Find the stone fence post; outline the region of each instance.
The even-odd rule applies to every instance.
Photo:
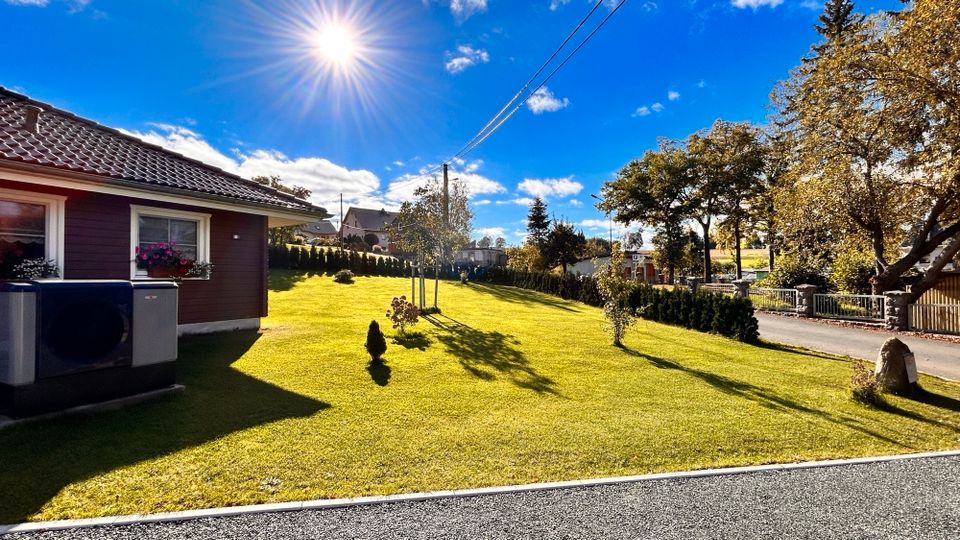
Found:
[[[796,287],[797,295],[797,301],[796,312],[799,316],[811,318],[815,316],[814,296],[819,288],[814,285],[804,284]]]
[[[685,280],[686,284],[690,291],[690,292],[694,293],[698,292],[702,279],[698,277],[687,277]]]
[[[909,299],[911,293],[904,291],[888,291],[883,293],[886,298],[885,303],[885,323],[887,328],[891,330],[907,330],[909,326]]]
[[[735,285],[736,289],[735,293],[737,297],[745,298],[749,297],[750,281],[739,279],[732,282]]]

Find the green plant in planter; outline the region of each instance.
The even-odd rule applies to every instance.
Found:
[[[37,258],[33,259],[26,259],[14,265],[11,275],[12,279],[31,280],[59,277],[59,269],[55,261],[42,258]]]
[[[387,345],[385,337],[378,324],[374,319],[369,324],[365,345],[365,347],[370,356],[371,362],[382,362],[382,357],[387,349]]]

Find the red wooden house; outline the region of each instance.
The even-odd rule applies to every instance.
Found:
[[[34,257],[54,260],[64,279],[102,279],[147,280],[152,278],[133,261],[138,248],[161,242],[176,242],[184,257],[216,265],[209,279],[185,279],[180,286],[179,327],[181,334],[256,327],[267,312],[266,228],[314,222],[331,216],[321,207],[159,147],[0,87],[0,280],[18,261]]]

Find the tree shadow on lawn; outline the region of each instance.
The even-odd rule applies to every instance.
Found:
[[[417,349],[424,352],[432,343],[429,337],[423,332],[406,332],[403,334],[399,334],[394,335],[391,341],[407,349]]]
[[[316,274],[312,272],[309,273],[304,271],[284,270],[270,269],[268,277],[268,290],[276,292],[290,291],[296,284]]]
[[[836,415],[804,405],[788,398],[773,393],[762,387],[721,375],[688,367],[674,361],[622,347],[623,351],[632,356],[643,359],[659,369],[676,370],[694,377],[706,383],[717,390],[726,394],[749,400],[771,409],[784,412],[791,411],[815,416],[836,424],[855,430],[870,436],[904,448],[912,448],[898,441],[862,426],[860,420],[852,417]],[[935,421],[918,417],[916,419],[933,424],[944,425]]]
[[[257,332],[235,332],[181,339],[178,381],[186,386],[185,393],[119,410],[26,424],[0,431],[0,501],[0,523],[24,521],[37,512],[66,486],[116,469],[188,449],[245,429],[285,419],[307,417],[331,406],[327,403],[294,393],[242,373],[230,367],[261,337]],[[171,501],[178,495],[170,493]]]
[[[435,316],[426,319],[446,332],[436,334],[438,341],[445,345],[447,352],[455,357],[466,371],[477,378],[488,381],[496,380],[498,375],[506,376],[514,385],[540,393],[559,394],[555,388],[556,383],[551,379],[537,372],[529,363],[524,353],[515,346],[520,344],[517,339],[499,332],[485,332],[457,323],[448,323]]]
[[[502,300],[513,303],[530,304],[538,304],[559,309],[570,312],[578,313],[582,311],[568,305],[568,301],[542,293],[510,286],[493,285],[477,283],[472,283],[471,287],[478,291],[490,294]]]

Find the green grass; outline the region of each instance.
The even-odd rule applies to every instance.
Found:
[[[270,295],[271,313],[261,334],[239,333],[183,340],[178,375],[187,393],[119,411],[21,426],[0,432],[0,522],[151,512],[278,501],[459,488],[665,471],[960,448],[960,386],[924,376],[921,382],[930,393],[919,401],[890,397],[883,411],[853,402],[848,387],[852,365],[834,357],[771,346],[759,347],[643,321],[630,330],[624,350],[608,346],[599,310],[519,289],[443,282],[440,291],[443,314],[414,328],[420,333],[400,345],[390,342],[385,368],[369,369],[362,345],[369,320],[376,318],[387,329],[384,315],[391,296],[409,292],[409,280],[360,276],[353,285],[336,285],[328,275],[308,278],[276,272]]]

